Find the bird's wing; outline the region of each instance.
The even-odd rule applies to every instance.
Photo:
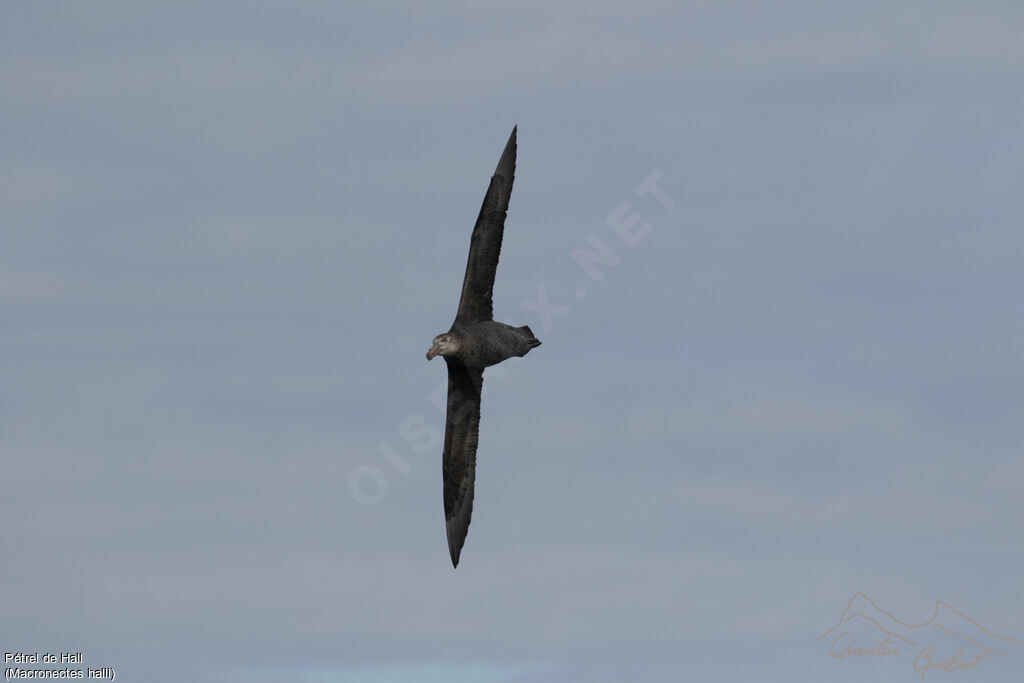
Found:
[[[493,319],[492,296],[493,286],[500,253],[504,225],[513,184],[516,158],[516,128],[514,127],[491,180],[472,234],[470,250],[456,322],[467,324]]]
[[[456,362],[448,361],[448,392],[446,425],[443,456],[443,484],[447,539],[453,565],[457,567],[461,550],[467,534],[472,511],[483,370],[479,368],[469,368]]]

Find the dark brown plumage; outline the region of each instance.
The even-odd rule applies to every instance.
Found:
[[[444,504],[448,545],[453,565],[457,567],[470,522],[473,505],[483,369],[514,356],[524,356],[539,343],[528,326],[516,327],[493,321],[493,284],[500,254],[504,225],[513,183],[516,157],[516,128],[514,128],[489,184],[473,233],[461,297],[455,321],[448,332],[437,336],[427,354],[428,361],[437,355],[444,355],[448,369],[448,396],[443,458]]]
[[[490,182],[471,239],[471,244],[456,322],[465,324],[491,320],[493,316],[492,292],[503,236],[503,231],[514,180],[517,146],[517,127],[514,127]]]

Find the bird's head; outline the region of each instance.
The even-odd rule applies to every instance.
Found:
[[[426,355],[427,360],[432,360],[436,355],[453,356],[459,351],[459,344],[455,336],[448,333],[444,333],[435,337],[431,346]]]

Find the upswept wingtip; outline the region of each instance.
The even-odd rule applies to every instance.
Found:
[[[500,158],[494,174],[509,177],[513,177],[516,163],[517,141],[517,123],[512,131]]]

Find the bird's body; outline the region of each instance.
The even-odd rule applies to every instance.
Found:
[[[532,348],[540,344],[528,326],[517,327],[494,321],[483,321],[470,324],[455,323],[447,334],[454,338],[458,346],[457,353],[445,357],[456,360],[469,367],[483,368],[494,365],[512,357],[522,357]]]
[[[428,360],[438,355],[444,356],[448,369],[448,396],[443,460],[444,502],[448,543],[453,565],[457,566],[470,521],[473,503],[483,369],[515,356],[521,357],[540,344],[528,326],[517,327],[493,321],[492,293],[514,173],[516,153],[516,132],[514,128],[492,178],[473,232],[461,299],[455,321],[448,332],[436,336],[427,355]]]

